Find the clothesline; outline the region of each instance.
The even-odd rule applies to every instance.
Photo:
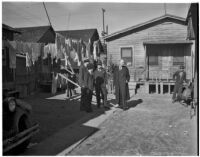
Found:
[[[96,60],[100,55],[100,40],[94,41],[93,46],[90,39],[88,43],[83,42],[83,40],[79,40],[68,38],[66,38],[60,34],[56,33],[56,36],[55,43],[50,43],[45,45],[44,43],[23,42],[21,41],[10,41],[4,40],[3,43],[3,47],[7,46],[9,50],[9,54],[10,62],[9,64],[10,68],[15,69],[16,67],[16,54],[18,54],[26,56],[26,67],[30,67],[31,66],[37,61],[39,57],[42,57],[42,59],[46,59],[50,54],[52,62],[54,58],[59,59],[65,59],[67,63],[73,62],[79,66],[81,62],[84,58],[94,59]]]

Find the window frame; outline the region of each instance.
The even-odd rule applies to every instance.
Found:
[[[172,58],[172,61],[173,61],[173,66],[180,66],[180,65],[184,65],[185,64],[185,56],[183,55],[183,56],[172,56],[173,58]],[[182,57],[183,58],[183,62],[182,63],[181,62],[174,62],[174,59],[175,57]],[[176,63],[175,65],[174,63]],[[179,64],[176,64],[179,63]],[[180,64],[181,63],[181,64]]]
[[[131,58],[131,65],[129,66],[133,67],[134,65],[134,63],[133,58],[134,60],[133,55],[133,46],[122,46],[121,48],[120,46],[120,51],[121,59],[124,59],[127,64],[126,58]],[[131,57],[122,57],[122,50],[125,49],[131,49]]]
[[[159,56],[157,55],[158,56],[153,56],[149,55],[148,58],[148,62],[149,66],[159,66]],[[150,62],[150,57],[156,57],[157,58],[157,62],[151,62],[151,65]],[[152,63],[153,63],[153,64],[152,65]],[[155,65],[155,63],[156,63],[156,64]]]

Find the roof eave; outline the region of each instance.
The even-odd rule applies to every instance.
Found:
[[[185,18],[184,18],[172,15],[166,14],[166,15],[156,18],[153,19],[143,23],[127,28],[117,32],[111,34],[104,37],[103,39],[106,40],[113,37],[126,32],[130,31],[135,29],[149,24],[163,19],[168,18],[172,18],[183,22],[184,24],[186,20]]]

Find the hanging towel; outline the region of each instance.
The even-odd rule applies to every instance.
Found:
[[[12,69],[16,69],[16,52],[17,50],[16,49],[17,45],[15,41],[8,41],[8,44],[7,45],[9,49],[9,67]]]

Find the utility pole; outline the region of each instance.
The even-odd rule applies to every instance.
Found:
[[[43,1],[43,5],[45,9],[46,13],[50,26],[52,26],[51,23],[47,10],[44,2]]]
[[[104,21],[104,17],[105,9],[102,8],[103,20],[103,29],[102,36],[104,36],[105,32]]]

